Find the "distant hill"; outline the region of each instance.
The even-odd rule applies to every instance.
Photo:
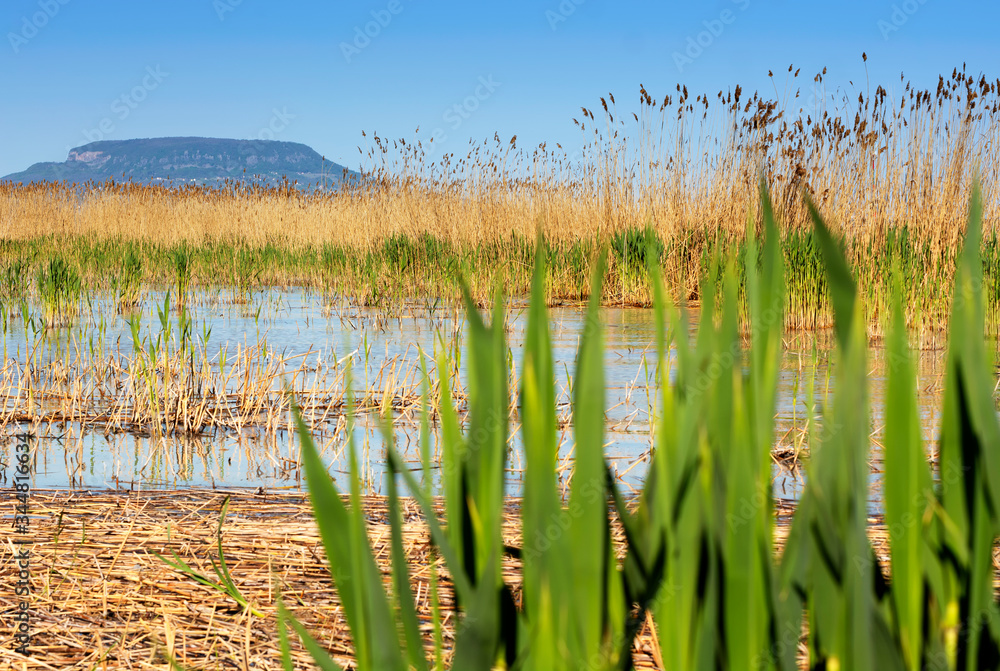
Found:
[[[324,161],[320,154],[304,144],[269,140],[242,140],[192,137],[159,138],[93,142],[70,150],[67,161],[37,163],[21,172],[8,175],[0,180],[21,183],[52,181],[82,182],[131,179],[138,182],[149,183],[216,185],[226,179],[271,184],[279,183],[285,176],[290,181],[297,181],[300,188],[314,188],[326,184],[328,188],[337,184],[344,176],[344,167],[330,161]]]

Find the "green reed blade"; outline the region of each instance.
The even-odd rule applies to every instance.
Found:
[[[463,491],[465,486],[464,482],[465,464],[467,447],[461,432],[457,415],[452,400],[452,394],[447,374],[450,369],[447,355],[443,347],[438,359],[440,394],[439,402],[441,421],[441,482],[444,494],[448,536],[453,546],[459,549],[464,548],[464,526],[462,522],[466,508]]]
[[[765,575],[771,559],[766,552],[770,545],[770,539],[764,536],[765,518],[770,516],[770,476],[762,483],[750,428],[747,404],[738,375],[735,379],[731,369],[719,381],[721,393],[727,387],[732,395],[730,432],[721,431],[723,440],[730,433],[725,455],[720,452],[717,464],[720,472],[718,480],[725,488],[720,508],[726,510],[725,521],[715,532],[724,539],[723,558],[725,569],[725,606],[723,614],[730,670],[750,669],[763,648],[767,628],[770,623],[770,604]],[[735,305],[727,310],[735,313]]]
[[[406,650],[411,668],[426,671],[427,667],[412,590],[410,584],[410,575],[406,558],[403,548],[401,508],[398,495],[395,470],[390,462],[387,472],[388,501],[391,531],[391,558],[393,585],[393,591],[399,614],[406,643]],[[391,419],[388,412],[382,423],[384,440],[387,447],[391,447],[394,443]]]
[[[1000,488],[1000,455],[995,447],[1000,443],[1000,433],[993,400],[993,363],[983,340],[985,326],[982,305],[983,279],[981,253],[982,207],[978,184],[970,200],[968,226],[956,276],[950,328],[939,458],[941,508],[938,516],[944,553],[944,592],[937,595],[943,607],[941,623],[946,657],[958,669],[972,669],[983,663],[980,655],[997,649],[1000,638],[996,624],[997,609],[993,595],[993,564],[991,554],[999,526],[996,501]],[[961,624],[960,636],[954,633]]]
[[[762,180],[760,190],[765,236],[760,251],[762,262],[758,272],[756,262],[747,266],[747,289],[751,334],[750,371],[753,412],[751,418],[759,448],[760,463],[770,465],[770,445],[773,439],[774,411],[778,386],[777,381],[781,364],[786,294],[781,240],[768,191]],[[757,253],[756,236],[751,236],[753,256]]]
[[[877,609],[878,591],[872,586],[885,581],[867,533],[870,465],[868,460],[870,423],[867,389],[867,329],[860,301],[856,301],[849,349],[843,353],[843,365],[839,368],[838,393],[834,400],[834,410],[838,423],[843,423],[844,428],[830,445],[838,445],[839,458],[846,463],[846,476],[839,491],[842,501],[838,508],[845,549],[843,596],[846,600],[845,647],[841,657],[848,668],[878,668],[878,660],[882,660],[882,668],[903,669],[897,649],[880,647],[878,635],[886,626],[882,609]]]
[[[655,474],[653,484],[647,483],[647,488],[655,487],[645,498],[658,502],[655,518],[662,520],[662,530],[653,530],[662,535],[666,553],[663,584],[652,605],[664,662],[667,668],[695,668],[697,646],[704,620],[697,617],[702,610],[701,599],[705,594],[700,588],[699,576],[708,559],[705,543],[705,512],[704,489],[699,483],[698,471],[701,466],[700,425],[704,393],[698,393],[700,376],[696,376],[698,354],[689,347],[687,324],[682,312],[672,310],[672,323],[676,324],[677,375],[675,384],[663,386],[658,449],[650,468]],[[703,325],[714,318],[712,303],[705,303],[702,312]]]
[[[747,285],[751,341],[748,398],[752,436],[755,442],[751,456],[757,473],[756,499],[763,503],[757,511],[757,533],[753,546],[759,555],[761,588],[769,612],[766,626],[783,638],[801,627],[801,601],[783,597],[777,563],[773,560],[770,540],[774,534],[774,516],[771,477],[772,460],[771,452],[774,439],[775,409],[782,356],[787,294],[782,243],[770,196],[763,179],[760,180],[760,192],[764,237],[759,249],[760,263],[747,267]],[[779,668],[792,662],[792,655],[781,652],[792,646],[776,649],[772,639],[766,647],[760,639],[755,659],[772,663]],[[756,235],[752,237],[754,248],[757,249]]]
[[[276,625],[279,641],[279,648],[281,659],[282,671],[294,671],[294,664],[291,655],[290,639],[288,633],[288,619],[290,615],[285,607],[280,589],[279,588],[276,598],[277,612]]]
[[[567,557],[562,533],[564,518],[556,482],[557,451],[555,386],[547,312],[544,299],[545,265],[544,240],[538,236],[521,375],[521,413],[525,460],[524,488],[521,514],[523,539],[522,547],[525,611],[534,615],[533,634],[527,644],[531,651],[529,665],[531,669],[545,670],[561,668],[557,641],[566,639],[566,630],[562,610],[553,605],[563,603],[568,591],[564,580]],[[553,534],[552,529],[559,529],[559,534]]]
[[[658,499],[668,497],[668,483],[658,468],[651,467],[643,491],[640,508],[637,512],[646,523],[647,532],[640,548],[643,555],[643,563],[648,567],[662,562],[665,542],[664,534],[666,522],[665,508]],[[648,266],[654,301],[653,311],[655,326],[657,359],[656,370],[656,383],[662,396],[670,385],[669,363],[667,357],[673,332],[667,329],[667,304],[662,273],[658,259],[650,259]],[[662,420],[663,408],[651,408],[650,426],[654,434],[654,455],[664,445],[666,425]],[[669,456],[665,455],[658,460],[665,464]],[[681,331],[682,337],[686,340],[687,332]],[[683,327],[674,322],[674,329]],[[623,514],[623,519],[630,517]],[[630,550],[633,545],[630,541]]]
[[[471,583],[455,549],[440,525],[430,499],[422,489],[413,474],[409,471],[395,449],[388,449],[387,458],[393,469],[402,476],[407,487],[418,503],[428,524],[434,546],[441,552],[450,573],[458,602],[472,605],[472,612],[467,609],[465,617],[458,619],[453,662],[453,668],[467,668],[473,671],[480,669],[486,670],[491,669],[497,647],[496,633],[498,629],[497,616],[497,595],[487,593],[493,578],[487,572],[479,583]],[[499,563],[486,561],[487,568]],[[483,606],[486,601],[491,601],[488,608]]]
[[[573,618],[574,623],[570,643],[578,645],[579,654],[585,659],[598,659],[605,626],[604,584],[606,571],[608,527],[603,450],[603,440],[605,420],[605,388],[603,366],[603,346],[599,310],[605,259],[603,251],[592,274],[591,296],[577,359],[573,405],[573,422],[575,443],[574,462],[569,507],[573,522],[570,532],[570,572],[575,582]]]
[[[495,588],[496,583],[502,583],[500,572],[500,550],[495,546],[482,558],[484,569],[465,608],[465,615],[456,623],[455,645],[452,665],[453,669],[469,669],[469,671],[489,671],[496,667],[501,644],[517,642],[502,636],[501,603],[503,588]]]
[[[430,610],[433,632],[434,671],[444,671],[444,649],[442,619],[439,596],[438,573],[435,559],[432,554],[429,561],[429,578]]]
[[[848,595],[856,581],[854,566],[848,566],[853,548],[853,507],[849,502],[858,498],[851,491],[857,449],[848,421],[858,422],[856,408],[839,394],[834,397],[834,405],[824,416],[824,429],[819,441],[811,446],[812,457],[807,467],[807,484],[802,503],[796,515],[796,522],[805,525],[808,531],[802,541],[813,546],[806,587],[810,594],[807,604],[809,612],[811,659],[841,666],[850,666],[849,651],[851,628]],[[849,360],[856,292],[854,281],[838,247],[830,235],[818,212],[812,208],[814,229],[823,251],[827,279],[833,300],[840,358],[836,378],[846,384],[855,383],[857,353]]]
[[[657,411],[651,409],[650,421],[657,438],[653,456],[653,463],[642,491],[638,508],[634,513],[628,508],[609,467],[605,464],[606,482],[616,512],[622,524],[628,549],[620,578],[609,575],[608,619],[613,629],[609,651],[613,663],[617,660],[627,659],[635,635],[647,609],[655,609],[659,590],[666,569],[667,521],[669,517],[662,502],[667,499],[668,484],[658,465],[668,463],[668,455],[658,449],[664,442],[665,424]],[[657,382],[668,394],[669,374],[666,353],[668,347],[664,295],[658,255],[646,253],[646,263],[654,298],[654,318],[656,333],[657,362],[655,376]],[[638,603],[638,619],[620,627],[617,623],[627,621],[619,607],[631,603]],[[609,562],[609,571],[615,563]]]
[[[923,447],[914,371],[903,312],[901,283],[898,273],[895,279],[896,290],[893,301],[892,323],[886,354],[889,364],[886,394],[884,455],[884,482],[885,522],[889,530],[892,573],[892,594],[902,650],[908,669],[922,669],[924,602],[924,516],[933,493],[930,470]]]
[[[429,528],[432,543],[443,556],[456,592],[456,599],[460,602],[465,602],[472,597],[473,586],[463,568],[460,557],[455,546],[440,524],[437,513],[433,507],[430,496],[419,487],[419,483],[410,471],[406,468],[405,463],[396,451],[396,449],[387,450],[387,463],[391,463],[393,468],[402,476],[408,491],[410,491],[423,513]]]
[[[341,671],[341,667],[331,658],[329,654],[311,635],[306,628],[289,613],[283,603],[279,600],[278,604],[279,622],[287,623],[296,631],[315,664],[323,671]],[[286,669],[291,668],[290,651],[286,657],[283,649],[283,664]]]
[[[210,579],[194,569],[180,558],[175,551],[171,551],[174,557],[174,561],[170,561],[158,553],[152,553],[158,558],[169,566],[182,573],[187,575],[199,583],[223,593],[227,593],[224,586]]]
[[[855,310],[855,303],[857,292],[857,286],[842,252],[812,201],[807,198],[807,205],[813,222],[815,234],[822,252],[827,282],[835,315],[835,329],[841,348],[846,351],[849,344]]]
[[[217,529],[217,546],[219,557],[219,566],[218,568],[213,560],[212,564],[220,580],[226,587],[228,592],[242,605],[247,605],[247,601],[242,594],[236,585],[230,573],[225,557],[222,541],[222,529],[227,512],[231,496],[227,495],[224,500],[221,509],[219,521]]]
[[[433,485],[431,471],[431,455],[430,406],[431,383],[423,350],[421,350],[419,360],[423,382],[421,396],[420,429],[420,450],[422,470],[423,485],[428,492],[432,491]]]
[[[337,491],[297,407],[292,405],[301,445],[303,467],[313,509],[332,575],[351,631],[360,669],[405,669],[394,622],[379,570],[372,555],[365,528],[364,514],[356,488],[358,481],[355,451],[351,448],[352,505],[349,511]],[[344,542],[345,532],[349,541]]]
[[[713,499],[713,485],[717,466],[715,462],[716,456],[708,440],[708,436],[702,431],[698,439],[698,449],[700,464],[697,480],[693,488],[699,494],[704,512],[696,536],[691,539],[699,550],[696,555],[689,555],[690,568],[697,566],[697,571],[690,578],[698,577],[692,588],[693,610],[688,614],[696,621],[696,627],[692,629],[691,661],[686,668],[711,669],[715,663],[720,645],[719,625],[723,617],[721,611],[721,577],[718,570],[704,571],[705,566],[718,566],[725,560],[719,555],[716,521],[713,517],[719,510],[718,502]]]
[[[475,542],[476,574],[486,571],[485,561],[499,562],[499,554],[494,550],[502,546],[500,523],[502,516],[507,441],[509,398],[503,303],[501,295],[497,292],[491,325],[487,328],[467,289],[463,287],[469,330],[467,346],[468,354],[467,360],[469,383],[469,427],[467,437],[466,483],[469,488],[467,506],[477,514],[480,522],[473,524]],[[499,565],[490,569],[496,580],[500,577]]]
[[[382,574],[372,553],[368,536],[364,509],[361,498],[361,477],[353,434],[353,416],[348,419],[349,496],[351,505],[348,535],[351,539],[352,568],[362,579],[354,584],[359,590],[367,625],[364,631],[370,637],[366,643],[373,669],[388,669],[406,668],[399,642],[395,618],[382,581]],[[349,414],[353,415],[353,400],[349,408]],[[396,645],[386,644],[394,641]]]

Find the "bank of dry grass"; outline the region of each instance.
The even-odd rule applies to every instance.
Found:
[[[242,609],[225,595],[201,585],[168,567],[155,553],[175,552],[195,569],[212,575],[209,559],[216,559],[215,534],[225,493],[187,490],[164,492],[102,492],[36,491],[31,494],[30,565],[32,574],[30,602],[31,656],[18,655],[13,641],[15,597],[12,589],[0,595],[0,660],[7,669],[165,669],[168,652],[188,669],[281,669],[275,619],[277,589],[281,590],[286,603],[345,668],[353,668],[350,634],[332,584],[308,499],[302,492],[233,493],[222,534],[227,563],[237,586],[263,618]],[[414,504],[409,504],[404,531],[407,559],[410,563],[422,626],[431,630],[430,565],[440,563],[431,553],[427,531]],[[370,497],[364,501],[374,548],[387,582],[389,578],[389,528],[385,498]],[[637,669],[654,669],[652,638],[647,628],[640,637],[635,654]],[[0,571],[11,585],[16,582],[16,551],[7,545],[0,556]],[[514,501],[506,514],[507,539],[516,545],[520,514]],[[312,666],[308,655],[296,639],[292,647],[297,669]],[[520,563],[508,559],[504,568],[513,585],[519,584]],[[444,617],[443,636],[450,650],[454,618]],[[446,577],[440,595],[443,609],[453,607]],[[5,516],[13,515],[14,501],[0,505]]]

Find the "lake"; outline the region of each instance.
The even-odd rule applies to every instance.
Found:
[[[286,388],[291,386],[334,476],[343,484],[347,468],[347,368],[358,407],[354,433],[367,490],[382,491],[385,449],[379,417],[387,407],[392,411],[395,444],[418,468],[423,351],[432,380],[437,378],[436,353],[450,352],[455,369],[455,401],[464,415],[465,369],[461,349],[465,314],[450,307],[417,302],[391,311],[353,306],[349,301],[298,290],[270,290],[245,305],[234,305],[220,293],[198,293],[183,317],[175,310],[163,310],[164,294],[150,294],[137,315],[119,315],[111,302],[90,301],[71,327],[43,331],[17,313],[9,314],[3,336],[4,359],[0,390],[5,459],[0,466],[0,478],[9,477],[16,434],[30,433],[36,449],[34,487],[144,489],[190,487],[298,488],[303,485],[296,437],[290,429]],[[606,457],[626,490],[639,489],[653,448],[649,418],[657,406],[655,330],[653,310],[606,307],[600,312],[605,329]],[[774,492],[779,498],[796,499],[803,485],[802,459],[808,455],[809,393],[813,389],[816,429],[833,385],[831,332],[786,334],[779,384],[774,450]],[[569,474],[572,453],[571,400],[576,351],[584,323],[584,306],[564,305],[549,310],[556,378],[563,479]],[[942,394],[944,349],[919,351],[920,413],[931,458]],[[878,508],[882,411],[886,362],[877,342],[869,350],[872,453],[872,502]],[[519,379],[527,312],[524,303],[511,302],[506,313],[513,381]],[[515,411],[509,445],[509,493],[518,495],[523,456]],[[438,425],[431,421],[431,450],[438,450]]]

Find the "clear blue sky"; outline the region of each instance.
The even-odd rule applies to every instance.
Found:
[[[967,61],[970,73],[1000,77],[1000,2],[968,2],[876,0],[824,3],[754,0],[724,0],[697,3],[590,0],[473,2],[402,0],[267,2],[263,0],[4,0],[0,5],[0,176],[41,160],[64,160],[68,148],[96,139],[188,135],[303,141],[331,159],[357,168],[362,129],[391,137],[437,134],[446,150],[460,152],[469,138],[518,135],[520,146],[545,141],[577,146],[581,138],[571,119],[612,91],[621,105],[635,102],[640,81],[657,98],[673,90],[676,82],[712,95],[741,83],[745,90],[773,90],[766,71],[773,69],[780,87],[789,63],[802,68],[806,82],[826,65],[828,87],[862,85],[866,75],[860,56],[865,50],[871,83],[895,88],[901,72],[923,86],[934,86],[937,76]],[[691,39],[705,44],[691,61],[678,64],[675,54],[686,56]]]

